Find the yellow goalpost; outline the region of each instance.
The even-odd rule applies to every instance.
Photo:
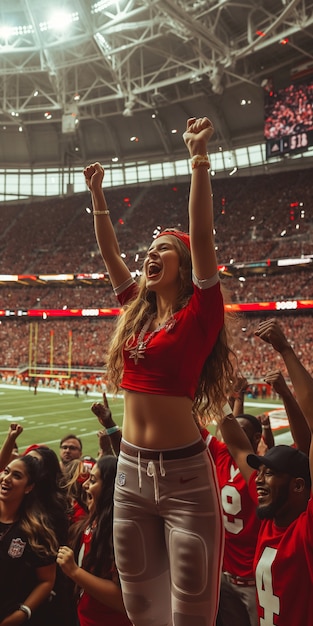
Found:
[[[28,361],[29,377],[35,378],[41,377],[67,379],[71,377],[72,361],[72,331],[68,330],[68,344],[67,367],[58,365],[54,363],[54,330],[50,330],[50,348],[49,365],[45,366],[38,366],[37,361],[39,334],[39,326],[38,322],[35,323],[31,322],[29,332],[29,340]],[[61,373],[54,373],[54,369],[57,372],[63,372]],[[45,373],[49,368],[49,374]]]

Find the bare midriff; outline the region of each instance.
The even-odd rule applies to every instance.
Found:
[[[139,447],[154,449],[167,449],[185,446],[194,442],[199,436],[199,431],[192,415],[192,400],[187,397],[177,397],[149,394],[140,393],[124,390],[124,407],[123,438],[130,443]]]

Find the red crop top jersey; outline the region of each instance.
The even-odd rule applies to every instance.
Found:
[[[138,335],[130,347],[124,350],[124,368],[121,387],[126,390],[144,393],[194,398],[203,365],[213,349],[224,322],[224,305],[218,275],[205,281],[199,281],[194,277],[194,291],[186,306],[174,314],[169,324],[153,334],[149,340],[143,354],[137,359],[132,358],[132,349],[135,349],[138,342]],[[138,294],[138,285],[133,281],[124,291],[116,290],[121,305],[131,301]],[[149,329],[141,341],[145,341],[151,333]]]

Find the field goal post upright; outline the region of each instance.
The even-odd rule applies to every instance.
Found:
[[[67,365],[59,366],[54,363],[54,330],[50,330],[49,359],[49,365],[42,366],[37,366],[37,358],[39,334],[38,322],[32,323],[31,321],[29,329],[29,347],[28,362],[29,378],[37,378],[43,376],[46,378],[67,379],[71,378],[72,362],[72,330],[68,330],[68,342]],[[49,367],[49,373],[46,371]]]
[[[72,330],[69,330],[68,335],[68,378],[70,378],[71,374],[72,356]]]
[[[53,365],[54,347],[54,330],[50,330],[50,375],[53,376]]]
[[[37,377],[37,357],[38,335],[38,322],[34,323],[30,322],[29,343],[29,377]]]

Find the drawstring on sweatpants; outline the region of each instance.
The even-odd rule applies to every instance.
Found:
[[[160,473],[163,478],[166,474],[163,464],[163,454],[161,451],[159,457],[159,461]]]
[[[139,490],[141,491],[142,484],[141,469],[141,459],[140,450],[138,450],[137,461],[138,476],[138,480]]]
[[[158,475],[158,471],[156,465],[153,460],[148,462],[147,469],[147,476],[151,476],[153,478],[154,496],[155,504],[159,504],[160,499],[159,486]],[[138,451],[138,455],[137,459],[138,465],[138,477],[139,489],[141,489],[141,483],[142,485],[141,476],[141,466],[140,451]],[[163,463],[163,455],[160,451],[159,460],[159,465],[160,474],[163,478],[166,474]]]
[[[151,477],[153,477],[154,487],[154,491],[155,501],[158,505],[159,501],[159,487],[157,477],[157,471],[155,465],[153,461],[149,461],[148,463],[147,470],[147,475]]]

